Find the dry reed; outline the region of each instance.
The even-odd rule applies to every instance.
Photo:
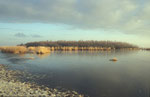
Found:
[[[50,48],[48,47],[30,47],[26,48],[25,46],[9,46],[5,47],[0,47],[1,52],[5,53],[9,53],[18,54],[30,53],[43,54],[50,53]]]
[[[44,47],[40,46],[38,47],[28,47],[28,52],[30,53],[43,54],[50,53],[50,48],[48,47]]]
[[[10,53],[19,54],[23,54],[27,52],[27,48],[24,46],[8,46],[6,47],[2,47],[0,48],[1,52],[6,53]]]

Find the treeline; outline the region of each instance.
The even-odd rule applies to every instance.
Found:
[[[28,47],[29,47],[45,46],[46,47],[95,47],[108,48],[115,49],[130,48],[138,48],[138,46],[131,44],[123,42],[107,41],[94,41],[90,40],[92,41],[45,41],[35,42],[31,42],[24,44],[20,44]]]

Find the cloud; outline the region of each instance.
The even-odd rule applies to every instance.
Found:
[[[31,37],[36,38],[41,38],[43,36],[36,34],[32,35],[31,36]]]
[[[51,24],[56,23],[71,25],[78,28],[83,29],[98,29],[113,30],[117,30],[125,33],[138,34],[149,34],[150,28],[150,24],[149,26],[150,20],[150,1],[146,0],[12,0],[0,0],[0,21],[3,22],[32,23],[34,22],[51,23]]]
[[[27,35],[23,33],[17,33],[13,36],[18,37],[24,38],[22,37],[27,37]]]
[[[13,36],[23,38],[29,37],[36,38],[41,38],[42,36],[37,34],[27,35],[29,34],[21,33],[17,33]]]

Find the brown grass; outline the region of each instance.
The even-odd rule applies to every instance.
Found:
[[[23,54],[27,52],[27,48],[24,46],[9,46],[5,47],[0,47],[1,52],[6,53],[10,53],[19,54]]]
[[[28,52],[29,53],[35,53],[36,47],[29,47],[27,48]]]
[[[36,51],[37,54],[43,54],[50,53],[50,48],[46,47],[36,47],[35,51]]]
[[[50,53],[50,48],[48,47],[30,47],[26,48],[25,46],[8,46],[6,47],[0,47],[1,52],[6,53],[20,54],[30,53],[43,54]]]
[[[28,52],[30,53],[43,54],[50,53],[50,48],[48,47],[44,47],[40,46],[38,47],[28,47]]]

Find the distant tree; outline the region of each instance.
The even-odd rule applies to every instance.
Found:
[[[117,49],[124,48],[138,48],[138,46],[124,42],[108,41],[95,41],[91,40],[85,41],[82,40],[78,41],[69,41],[61,40],[59,41],[46,41],[34,42],[30,42],[25,44],[21,44],[19,45],[24,45],[28,47],[33,46],[40,46],[55,47],[109,47]]]

